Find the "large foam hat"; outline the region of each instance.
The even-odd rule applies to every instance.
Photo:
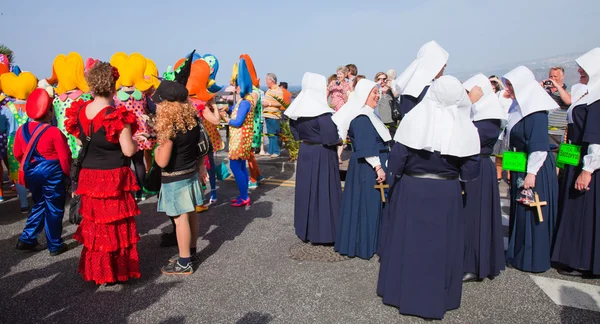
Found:
[[[9,96],[18,99],[22,100],[26,100],[32,91],[37,88],[38,79],[30,72],[23,72],[17,75],[13,72],[8,72],[10,73],[5,73],[0,76],[0,81],[1,87],[4,93]]]
[[[29,118],[37,120],[43,117],[47,114],[50,109],[52,105],[52,99],[46,90],[42,88],[36,88],[29,96],[26,103],[26,112]]]

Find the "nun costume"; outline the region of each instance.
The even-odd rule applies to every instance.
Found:
[[[357,256],[364,259],[369,259],[376,253],[379,232],[379,228],[383,207],[380,191],[374,188],[378,181],[378,172],[381,168],[386,174],[386,164],[389,148],[387,144],[392,139],[385,125],[374,113],[379,94],[376,82],[365,79],[361,79],[357,84],[354,98],[350,100],[334,115],[333,120],[338,127],[340,138],[345,138],[347,133],[353,144],[343,195],[339,226],[336,235],[335,250],[341,254],[353,257]]]
[[[333,111],[327,103],[327,89],[326,78],[322,75],[306,72],[302,81],[302,90],[284,114],[290,118],[290,128],[295,139],[301,141],[296,171],[296,179],[294,217],[295,233],[301,240],[319,244],[332,244],[335,240],[342,195],[337,151],[336,146],[342,144],[336,126],[331,119]]]
[[[377,292],[383,299],[383,303],[397,307],[400,313],[433,319],[442,319],[446,311],[460,307],[462,287],[464,242],[462,191],[460,181],[468,181],[476,179],[480,173],[479,166],[480,143],[477,130],[470,119],[471,103],[463,86],[455,77],[444,76],[434,81],[424,98],[402,121],[394,139],[396,143],[390,154],[388,167],[392,183],[389,202],[386,208],[386,228],[382,242],[381,262]]]
[[[490,157],[498,138],[507,122],[507,114],[498,97],[494,92],[489,80],[484,74],[478,74],[462,84],[467,91],[476,86],[481,87],[484,96],[471,106],[471,118],[478,131],[481,148],[480,156],[481,160],[480,173],[476,180],[464,183],[464,213],[463,220],[465,228],[464,261],[463,267],[464,271],[463,282],[496,277],[505,267],[502,219],[500,197],[496,174],[495,164]]]
[[[395,80],[393,85],[401,96],[400,99],[400,108],[401,116],[403,117],[422,101],[430,86],[433,81],[437,76],[442,74],[450,55],[435,41],[430,41],[422,46],[418,52],[417,57],[401,75]]]
[[[505,255],[507,264],[522,271],[538,273],[547,271],[550,267],[551,246],[556,225],[558,186],[554,155],[548,154],[550,150],[548,136],[548,111],[559,107],[539,84],[530,70],[523,66],[519,66],[504,76],[503,81],[511,95],[515,97],[509,111],[507,130],[510,151],[527,153],[526,172],[511,171],[510,191],[511,195],[509,233],[509,244]],[[540,201],[544,201],[548,204],[541,207],[543,222],[541,222],[536,209],[516,201],[523,189],[531,189],[538,194]],[[503,158],[506,163],[506,151]]]
[[[573,103],[568,111],[568,124],[567,143],[580,146],[580,160],[577,166],[565,165],[565,171],[562,179],[559,204],[559,220],[558,229],[552,255],[552,261],[567,267],[558,271],[562,274],[574,276],[600,276],[600,178],[597,171],[600,166],[600,48],[596,48],[576,60],[580,68],[581,81],[588,85],[580,84],[572,90]]]

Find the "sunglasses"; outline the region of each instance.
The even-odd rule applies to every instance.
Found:
[[[386,81],[389,79],[385,78],[378,78],[377,81]]]

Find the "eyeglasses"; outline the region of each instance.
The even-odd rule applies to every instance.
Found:
[[[377,81],[386,81],[389,79],[385,78],[378,78]]]

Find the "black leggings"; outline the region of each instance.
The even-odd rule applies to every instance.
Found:
[[[134,165],[134,169],[136,176],[137,181],[140,188],[143,188],[144,180],[146,172],[146,170],[144,162],[144,151],[140,150],[133,155],[132,160],[132,161]]]

